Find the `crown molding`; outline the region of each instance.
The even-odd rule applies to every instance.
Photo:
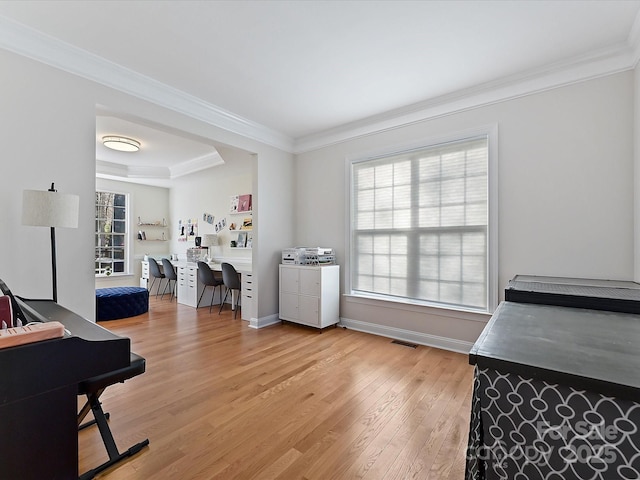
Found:
[[[200,99],[55,38],[21,24],[7,17],[0,16],[0,47],[18,54],[169,109],[238,135],[296,154],[307,152],[353,139],[387,131],[431,119],[509,100],[635,68],[640,60],[640,11],[635,20],[626,42],[576,58],[453,93],[363,119],[294,140],[286,135],[217,107]],[[181,177],[180,169],[184,168],[187,173],[192,173],[189,166],[178,166],[175,174]]]
[[[141,179],[139,178],[154,180],[170,180],[194,173],[213,167],[224,164],[224,161],[217,151],[216,152],[183,162],[172,167],[145,166],[135,165],[128,165],[101,160],[96,160],[96,174],[105,178],[125,180]]]
[[[290,137],[227,111],[184,92],[164,84],[150,77],[141,74],[17,22],[4,16],[0,16],[0,47],[7,50],[62,70],[199,120],[219,128],[286,151],[292,152],[293,141]]]
[[[584,81],[625,71],[634,68],[634,57],[640,48],[632,48],[627,42],[564,62],[559,62],[545,67],[480,85],[467,89],[363,119],[315,134],[300,138],[296,140],[293,153],[298,154],[340,143],[356,138],[376,134],[428,120],[509,100]]]
[[[170,172],[168,167],[146,166],[129,166],[122,164],[100,160],[96,160],[96,174],[106,176],[113,179],[128,179],[145,178],[161,180],[166,180],[170,179]]]
[[[212,154],[208,154],[203,156],[186,161],[176,165],[170,169],[170,178],[172,179],[193,173],[216,166],[224,164],[224,161],[217,151]]]

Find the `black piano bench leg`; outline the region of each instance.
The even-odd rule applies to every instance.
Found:
[[[120,461],[136,454],[143,448],[150,444],[148,439],[138,443],[122,453],[119,452],[107,421],[108,417],[103,411],[99,398],[101,392],[87,393],[87,398],[95,419],[91,424],[95,423],[97,424],[106,449],[109,456],[109,460],[101,465],[81,475],[78,480],[88,480],[93,479],[95,475],[109,468]]]
[[[78,427],[78,430],[82,430],[86,428],[96,424],[98,422],[94,419],[82,424]],[[110,418],[110,414],[109,412],[105,412],[105,418],[108,420]]]

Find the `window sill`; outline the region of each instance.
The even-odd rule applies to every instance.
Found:
[[[477,321],[485,323],[489,321],[492,313],[481,310],[459,307],[449,307],[442,305],[431,304],[424,302],[412,301],[372,295],[352,294],[343,294],[345,302],[379,306],[383,308],[389,308],[424,313],[441,316],[473,321]]]
[[[112,273],[111,275],[101,274],[96,274],[95,277],[96,279],[101,278],[99,279],[117,278],[132,277],[135,275],[132,273]]]

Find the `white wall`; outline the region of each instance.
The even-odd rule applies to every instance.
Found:
[[[296,218],[296,244],[335,247],[339,264],[345,260],[345,158],[393,146],[492,124],[498,124],[499,166],[499,289],[503,298],[504,287],[515,274],[529,274],[626,279],[633,279],[633,73],[618,74],[421,122],[302,154],[297,157],[296,196],[299,208]],[[477,338],[487,317],[434,309],[403,306],[386,302],[342,298],[340,315],[356,326],[428,343],[441,343],[450,348],[465,349]]]
[[[129,238],[131,249],[129,272],[125,275],[114,275],[96,278],[96,288],[102,288],[116,286],[138,286],[141,273],[141,262],[145,254],[156,256],[168,256],[170,251],[170,237],[174,232],[169,228],[138,226],[138,217],[144,223],[162,222],[163,218],[170,226],[169,189],[167,188],[143,185],[126,182],[96,178],[96,190],[128,194],[130,211],[129,222]],[[145,231],[148,241],[138,241],[137,234],[139,230]],[[167,241],[155,241],[158,239],[162,239],[163,232]]]
[[[95,104],[86,81],[56,72],[39,64],[0,50],[0,64],[2,71],[2,93],[0,97],[0,141],[2,145],[0,203],[0,276],[17,295],[34,298],[52,298],[49,229],[42,227],[21,226],[22,191],[26,189],[47,190],[53,181],[59,192],[77,194],[80,198],[79,229],[56,229],[59,302],[92,318],[94,314],[93,275],[93,242],[92,238],[95,196]]]
[[[0,65],[3,73],[0,100],[0,138],[3,148],[0,164],[2,183],[0,190],[0,277],[19,295],[35,298],[45,298],[51,295],[49,233],[46,228],[21,226],[21,199],[23,189],[47,189],[53,180],[60,192],[78,194],[80,198],[79,229],[58,229],[58,278],[59,302],[88,319],[95,318],[94,236],[95,168],[95,123],[96,105],[102,105],[114,111],[141,118],[152,119],[159,124],[226,146],[254,153],[252,165],[254,173],[259,162],[262,169],[268,170],[271,162],[276,169],[292,170],[292,155],[250,139],[218,128],[209,123],[186,116],[9,52],[0,49]],[[254,211],[254,270],[257,258],[271,258],[291,241],[290,226],[269,232],[258,245],[256,241],[256,215]],[[291,189],[289,177],[273,177],[273,182],[263,188],[259,179],[253,178],[254,202],[265,205],[265,216],[282,213],[287,206],[278,204],[282,196],[264,199],[260,195],[269,195],[274,189]],[[265,290],[266,308],[258,303],[259,310],[270,316],[278,311],[270,298],[277,297],[277,283],[259,284],[259,278],[277,276],[277,267],[264,263],[272,268],[272,272],[259,272],[257,288]]]
[[[634,123],[633,121],[634,142],[634,233],[635,263],[634,272],[634,280],[640,283],[640,62],[634,70]]]
[[[279,273],[278,266],[281,261],[281,249],[294,245],[294,224],[299,206],[294,183],[295,163],[292,155],[286,156],[280,155],[276,150],[264,150],[254,165],[254,192],[258,193],[257,200],[254,196],[254,244],[256,240],[260,247],[258,253],[254,248],[253,257],[253,272],[254,284],[258,283],[257,294],[258,300],[257,319],[250,322],[253,327],[259,327],[278,321],[279,301],[278,293],[279,285]]]
[[[253,154],[232,149],[220,149],[219,152],[225,164],[178,178],[172,181],[171,192],[171,253],[176,253],[181,260],[186,260],[186,250],[195,246],[194,240],[179,241],[178,230],[178,220],[186,221],[189,217],[197,219],[199,236],[216,233],[214,225],[203,221],[203,213],[212,214],[216,223],[224,218],[228,225],[217,234],[221,246],[212,248],[210,253],[216,258],[237,259],[250,262],[252,250],[246,249],[234,249],[230,247],[230,240],[237,238],[237,234],[229,231],[230,222],[241,223],[244,217],[251,217],[252,215],[238,214],[230,215],[230,196],[242,194],[253,194],[252,170]]]

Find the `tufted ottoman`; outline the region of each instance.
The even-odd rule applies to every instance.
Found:
[[[149,294],[146,288],[140,287],[112,287],[96,289],[96,321],[110,320],[130,317],[139,315],[148,311],[148,302]]]

